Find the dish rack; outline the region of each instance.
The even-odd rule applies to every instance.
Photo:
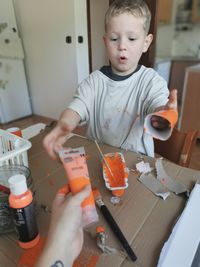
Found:
[[[27,150],[31,148],[32,145],[30,141],[27,140],[10,133],[4,130],[0,129],[0,166],[5,165],[11,165],[15,164],[22,165],[28,167],[28,159]]]

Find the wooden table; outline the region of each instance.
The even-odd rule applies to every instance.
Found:
[[[169,198],[165,201],[157,197],[138,181],[138,174],[135,172],[130,172],[129,179],[129,187],[127,188],[120,205],[114,205],[110,202],[111,192],[106,189],[104,183],[102,176],[102,166],[100,158],[94,142],[80,137],[74,136],[67,141],[66,146],[74,148],[84,146],[87,156],[87,162],[92,185],[98,187],[103,197],[105,203],[116,220],[127,239],[139,259],[134,263],[119,253],[107,256],[103,254],[96,244],[95,230],[96,226],[102,225],[105,227],[107,235],[107,244],[120,250],[121,246],[111,231],[108,225],[98,210],[100,221],[85,231],[85,240],[83,250],[78,262],[85,261],[92,255],[99,255],[97,267],[116,267],[121,266],[126,267],[131,266],[152,267],[156,266],[162,246],[167,239],[174,224],[184,208],[186,201],[183,197],[177,196],[172,193]],[[52,161],[42,147],[42,141],[46,133],[46,131],[31,139],[32,147],[28,152],[29,158],[29,166],[31,170],[36,192],[35,198],[38,206],[37,219],[41,237],[46,237],[50,217],[50,213],[40,208],[41,205],[45,205],[50,208],[57,190],[66,183],[66,175],[63,167],[61,163],[57,161]],[[15,233],[0,235],[0,266],[9,267],[16,266],[23,251],[16,243],[17,237]],[[190,169],[184,168],[166,161],[164,165],[169,175],[185,184],[187,188],[191,189],[195,182],[200,180],[200,172]],[[141,161],[140,155],[105,145],[100,145],[103,153],[119,151],[123,152],[128,167],[134,169],[137,162]],[[154,159],[145,156],[143,161],[150,162],[151,166],[154,166]]]

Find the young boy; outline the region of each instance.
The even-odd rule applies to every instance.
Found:
[[[75,129],[78,124],[86,123],[88,127],[87,132],[87,136],[93,140],[106,143],[110,145],[145,154],[150,156],[154,156],[153,137],[144,131],[144,120],[147,115],[158,110],[176,108],[176,90],[172,91],[168,100],[169,92],[165,80],[158,75],[153,69],[138,65],[139,60],[142,54],[148,50],[153,38],[152,34],[148,34],[151,18],[151,14],[146,4],[143,0],[115,0],[109,8],[105,17],[105,32],[104,41],[108,56],[111,66],[104,66],[99,70],[94,71],[89,77],[82,81],[72,101],[66,110],[62,113],[57,125],[44,139],[44,146],[53,160],[57,157],[56,153],[62,146],[66,140],[66,135]],[[160,131],[164,128],[170,126],[164,121],[159,121],[155,116],[152,121],[152,126]]]

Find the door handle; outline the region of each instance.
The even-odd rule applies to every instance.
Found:
[[[72,37],[70,36],[66,36],[66,43],[72,43]]]
[[[83,43],[83,36],[78,36],[78,43]]]

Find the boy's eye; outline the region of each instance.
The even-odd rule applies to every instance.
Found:
[[[117,38],[112,38],[109,40],[113,41],[117,41]]]
[[[130,41],[135,41],[137,39],[130,37],[129,38]]]

